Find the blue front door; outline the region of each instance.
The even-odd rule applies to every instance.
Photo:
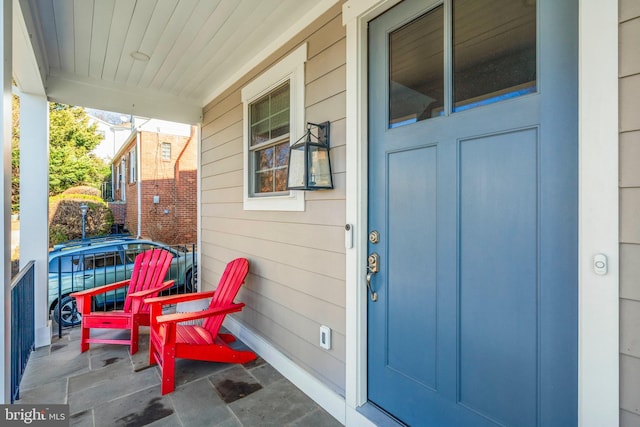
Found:
[[[371,267],[368,309],[368,400],[400,421],[412,426],[571,426],[577,424],[577,5],[575,1],[539,0],[406,0],[369,23],[369,219]]]

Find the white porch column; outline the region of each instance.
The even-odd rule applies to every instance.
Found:
[[[19,93],[20,101],[20,227],[20,269],[31,260],[35,261],[34,299],[35,309],[35,347],[50,345],[51,337],[48,316],[47,298],[48,292],[48,188],[49,152],[48,148],[49,134],[49,112],[47,99],[42,96]]]
[[[0,269],[4,284],[0,298],[3,309],[3,314],[0,318],[0,328],[3,332],[4,349],[0,354],[0,377],[4,383],[0,393],[0,402],[9,403],[11,399],[10,383],[11,369],[11,277],[10,252],[11,226],[10,222],[11,210],[11,133],[12,85],[12,0],[4,0],[0,9],[0,32],[2,39],[0,46],[0,80],[2,84],[2,103],[0,103],[0,132],[2,144],[2,158],[3,168],[2,183],[0,191],[3,209],[2,223],[3,227],[2,238],[2,244],[0,248],[2,262]]]

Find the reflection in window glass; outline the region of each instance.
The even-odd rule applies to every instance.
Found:
[[[443,45],[444,35],[443,24],[444,20],[443,6],[439,6],[412,22],[392,32],[389,36],[389,60],[390,64],[389,101],[389,127],[395,127],[443,115],[444,95],[444,60]]]
[[[289,84],[286,83],[250,105],[251,146],[256,145],[289,133]]]
[[[141,253],[149,249],[155,249],[156,246],[146,243],[135,243],[133,244],[129,244],[125,246],[125,250],[124,257],[127,263],[134,263],[137,256]]]
[[[251,195],[262,195],[287,191],[287,172],[290,141],[288,137],[290,130],[290,84],[287,82],[251,104],[250,109],[250,141],[252,176],[251,189]]]
[[[70,273],[78,270],[79,261],[79,257],[67,256],[61,255],[63,256],[55,257],[49,264],[49,274],[62,272],[63,273]]]
[[[256,193],[267,193],[287,191],[287,176],[289,148],[289,142],[288,141],[260,150],[254,150],[254,162]]]
[[[508,0],[453,0],[453,9],[454,104],[453,111],[460,111],[537,91],[536,90],[536,7],[535,0],[518,1]]]

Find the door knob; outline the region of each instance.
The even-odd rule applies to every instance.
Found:
[[[368,271],[366,276],[367,288],[369,292],[370,296],[372,302],[376,302],[378,298],[377,292],[373,291],[371,284],[371,280],[373,276],[379,271],[379,255],[376,253],[372,253],[368,258],[368,264],[367,269]]]

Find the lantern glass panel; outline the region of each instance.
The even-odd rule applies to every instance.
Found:
[[[296,146],[292,146],[289,153],[290,157],[289,167],[288,186],[290,188],[297,188],[305,186],[305,148],[304,143]]]
[[[331,187],[332,182],[331,179],[331,172],[330,168],[328,147],[323,146],[309,145],[309,186],[326,187]]]

